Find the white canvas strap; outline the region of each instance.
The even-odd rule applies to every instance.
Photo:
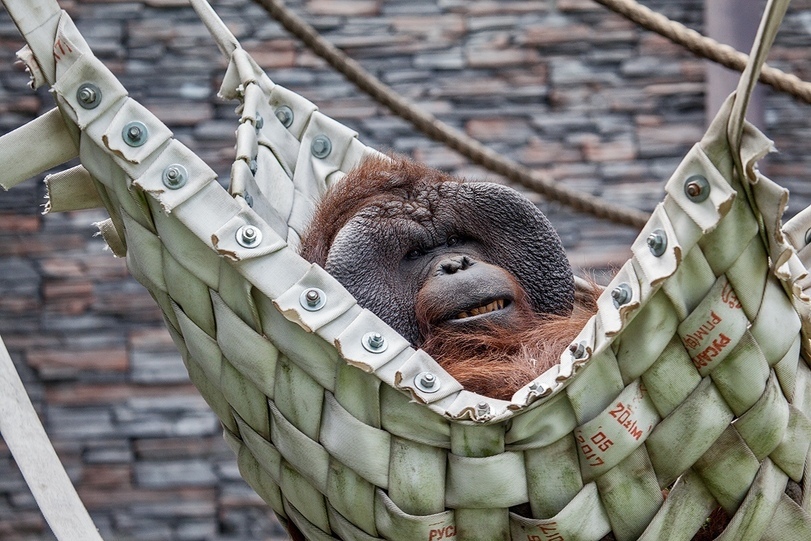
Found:
[[[0,430],[45,518],[59,541],[94,541],[102,539],[70,480],[55,451],[35,411],[3,342],[0,337]]]
[[[747,64],[740,78],[736,92],[736,98],[731,111],[727,134],[733,151],[733,155],[739,155],[747,108],[754,88],[758,80],[762,68],[791,0],[769,0],[762,17],[758,31],[751,50]]]

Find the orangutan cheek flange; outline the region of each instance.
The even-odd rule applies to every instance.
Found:
[[[573,310],[574,280],[558,236],[542,213],[531,202],[513,190],[497,184],[466,182],[397,156],[391,159],[368,159],[325,197],[302,241],[302,256],[321,265],[354,295],[360,305],[371,310],[418,348],[441,334],[462,333],[451,340],[467,342],[470,334],[519,333],[551,317],[568,317]],[[516,334],[513,343],[523,340]]]

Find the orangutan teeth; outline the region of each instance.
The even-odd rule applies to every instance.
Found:
[[[456,319],[462,319],[483,314],[486,314],[504,308],[506,301],[503,299],[499,299],[486,305],[473,308],[468,311],[463,311],[457,314]]]

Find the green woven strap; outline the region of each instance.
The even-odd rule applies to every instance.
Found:
[[[230,61],[220,94],[241,100],[236,152],[229,193],[216,184],[213,172],[135,101],[92,55],[66,15],[60,16],[55,39],[70,47],[55,63],[54,93],[68,124],[81,127],[78,152],[112,218],[105,227],[136,278],[149,289],[162,311],[192,379],[220,419],[243,476],[273,509],[310,539],[580,539],[596,541],[611,531],[617,540],[689,539],[719,505],[733,516],[724,539],[811,539],[808,490],[798,504],[783,494],[789,479],[808,489],[807,459],[811,440],[811,371],[807,363],[809,303],[803,292],[806,269],[796,251],[800,222],[784,235],[779,226],[786,193],[756,171],[754,164],[772,145],[757,130],[743,123],[739,148],[731,152],[727,132],[732,118],[741,118],[742,101],[730,98],[700,143],[689,152],[666,185],[666,196],[632,246],[632,256],[598,300],[599,311],[575,340],[584,347],[562,353],[560,364],[517,392],[512,401],[494,400],[465,391],[424,352],[415,351],[373,313],[363,309],[327,272],[302,260],[293,250],[316,200],[365,156],[375,153],[307,100],[272,83],[201,1],[196,3]],[[85,109],[77,99],[77,89],[91,76],[106,98],[97,108]],[[136,120],[147,127],[151,137],[137,148],[126,144],[124,128]],[[380,332],[388,347],[369,349],[366,335]],[[419,384],[425,371],[436,375],[434,388]],[[303,294],[315,289],[323,303],[309,304]],[[651,250],[650,237],[666,243],[664,251]]]

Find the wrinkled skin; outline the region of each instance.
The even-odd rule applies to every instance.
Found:
[[[559,239],[546,218],[530,201],[506,186],[482,182],[465,182],[406,159],[370,159],[351,173],[325,199],[302,243],[302,256],[321,265],[353,294],[361,306],[370,309],[418,348],[435,329],[498,327],[510,328],[528,311],[540,314],[568,315],[572,311],[574,290],[573,276]]]

